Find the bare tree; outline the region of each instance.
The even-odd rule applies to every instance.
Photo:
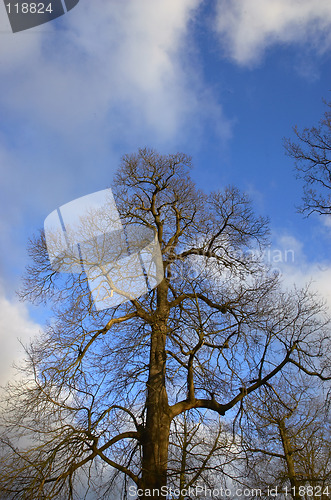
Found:
[[[165,278],[153,289],[139,298],[133,298],[110,309],[96,311],[85,272],[63,273],[52,270],[48,256],[43,232],[30,243],[30,251],[33,263],[27,270],[22,297],[35,303],[45,302],[53,308],[53,315],[44,331],[27,349],[26,377],[21,384],[9,386],[3,409],[3,456],[0,475],[0,488],[11,498],[82,498],[82,490],[98,489],[98,499],[107,494],[123,478],[122,498],[160,498],[174,477],[175,454],[168,463],[170,436],[186,414],[199,411],[201,424],[207,426],[212,415],[238,419],[244,410],[247,397],[269,384],[288,366],[323,381],[330,379],[330,368],[325,356],[330,343],[327,317],[319,300],[306,289],[286,292],[281,289],[278,277],[267,270],[259,252],[267,242],[267,221],[255,216],[248,198],[233,187],[207,195],[197,189],[189,177],[190,159],[184,154],[164,155],[145,149],[125,157],[115,178],[113,189],[123,227],[128,228],[135,224],[153,231],[160,245]],[[199,463],[186,467],[191,479],[206,471],[205,450]],[[206,443],[212,451],[219,450],[224,436]],[[180,464],[178,485],[186,483]]]
[[[247,453],[247,466],[248,476],[254,484],[264,485],[264,490],[278,486],[278,497],[285,498],[291,496],[294,500],[314,498],[329,499],[331,474],[330,423],[330,410],[328,402],[320,387],[315,382],[300,374],[295,375],[291,369],[287,374],[283,373],[277,381],[262,388],[248,399],[242,429],[243,445]]]
[[[288,155],[294,159],[298,177],[304,180],[304,189],[303,204],[301,208],[301,212],[309,215],[315,212],[319,214],[331,215],[331,103],[326,103],[327,108],[322,119],[317,127],[305,128],[300,132],[296,126],[294,131],[298,141],[285,140],[285,147]]]
[[[206,492],[220,490],[220,486],[225,490],[228,486],[228,482],[233,483],[237,473],[243,472],[240,465],[244,458],[238,437],[234,435],[228,422],[222,421],[221,417],[216,418],[212,415],[208,415],[208,410],[202,413],[194,409],[189,412],[185,412],[181,417],[174,420],[171,427],[168,466],[168,485],[172,487],[173,491],[178,493],[178,500],[184,500],[190,496],[190,489],[194,490],[194,496],[201,498],[207,498]],[[198,484],[201,492],[193,489]]]

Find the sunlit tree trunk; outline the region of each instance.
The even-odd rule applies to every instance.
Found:
[[[147,490],[141,498],[161,498],[161,488],[166,487],[167,481],[167,469],[170,425],[171,421],[165,382],[166,358],[166,353],[165,346],[166,342],[168,310],[166,304],[166,284],[162,283],[159,289],[158,294],[159,309],[152,327],[149,372],[147,387],[146,414],[146,424],[143,432],[142,443],[143,452],[142,463],[142,489]]]
[[[279,421],[279,430],[281,438],[284,451],[285,459],[287,467],[289,482],[290,480],[292,498],[295,500],[300,500],[302,496],[299,496],[299,488],[300,484],[297,479],[295,469],[293,457],[293,453],[290,439],[287,433],[284,420]]]

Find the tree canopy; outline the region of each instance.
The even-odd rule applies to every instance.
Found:
[[[43,231],[30,242],[31,264],[27,270],[20,297],[37,304],[46,303],[54,311],[43,331],[27,348],[25,375],[20,384],[10,384],[3,404],[2,449],[0,488],[11,498],[82,498],[82,491],[95,490],[100,498],[113,488],[115,498],[125,498],[130,488],[138,498],[160,498],[162,489],[171,483],[183,487],[199,479],[208,483],[207,465],[213,453],[229,453],[218,469],[227,477],[236,477],[235,468],[229,465],[242,418],[259,391],[271,384],[285,384],[288,372],[303,373],[321,383],[331,379],[329,321],[322,301],[307,288],[288,290],[282,288],[279,276],[270,271],[260,256],[268,242],[268,220],[255,215],[250,200],[233,186],[207,194],[196,188],[190,177],[191,159],[184,154],[162,155],[146,148],[125,156],[115,177],[112,187],[123,227],[135,224],[151,229],[157,237],[161,249],[164,277],[156,287],[145,294],[109,309],[95,310],[85,272],[65,273],[54,271],[49,260]],[[188,460],[189,443],[194,435],[203,446],[193,459]],[[208,440],[197,429],[213,429]],[[228,424],[231,420],[234,434],[231,442]]]

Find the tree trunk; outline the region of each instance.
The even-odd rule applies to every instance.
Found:
[[[142,437],[142,447],[143,451],[142,464],[142,473],[141,488],[145,492],[138,498],[145,499],[154,499],[165,498],[164,489],[162,494],[161,487],[165,488],[167,483],[167,467],[170,425],[171,421],[165,382],[166,354],[165,349],[167,329],[167,322],[168,312],[166,307],[162,307],[158,309],[158,314],[152,327],[149,372],[147,387],[146,412],[146,422]]]
[[[302,500],[302,498],[299,494],[299,489],[300,483],[297,479],[294,465],[292,448],[289,436],[288,436],[285,425],[284,420],[281,420],[279,423],[280,436],[282,441],[285,458],[287,466],[289,480],[290,480],[292,498],[295,500]]]

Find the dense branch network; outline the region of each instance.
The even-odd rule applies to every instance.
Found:
[[[268,235],[267,220],[255,216],[248,198],[233,187],[207,195],[196,189],[188,174],[190,159],[182,154],[163,156],[149,150],[140,150],[137,154],[125,157],[113,184],[118,209],[124,226],[138,223],[151,229],[157,234],[163,258],[164,279],[157,287],[138,299],[128,301],[110,310],[95,311],[84,273],[72,275],[55,274],[49,264],[43,234],[31,243],[31,254],[34,264],[28,269],[22,296],[35,302],[47,301],[54,309],[54,317],[47,326],[43,335],[28,347],[27,376],[20,385],[9,387],[3,438],[4,456],[0,482],[1,488],[14,498],[58,498],[60,494],[74,499],[81,488],[94,487],[106,495],[108,486],[119,481],[117,473],[123,474],[124,488],[131,482],[145,489],[149,476],[157,484],[163,484],[167,467],[168,447],[176,428],[178,441],[183,437],[180,460],[169,455],[169,464],[182,463],[178,477],[182,487],[192,484],[205,473],[217,453],[233,452],[233,446],[220,445],[220,427],[215,427],[215,438],[199,448],[200,461],[188,461],[189,442],[210,418],[215,423],[218,417],[236,418],[237,411],[243,412],[251,397],[275,380],[280,381],[290,366],[322,380],[330,380],[331,375],[325,355],[330,344],[327,319],[321,303],[306,289],[282,292],[279,279],[268,270],[261,257]],[[31,444],[22,448],[16,443],[19,436]],[[188,414],[197,416],[186,425]],[[223,474],[231,474],[224,464]],[[177,453],[172,444],[169,453]],[[168,478],[177,476],[173,469]]]

